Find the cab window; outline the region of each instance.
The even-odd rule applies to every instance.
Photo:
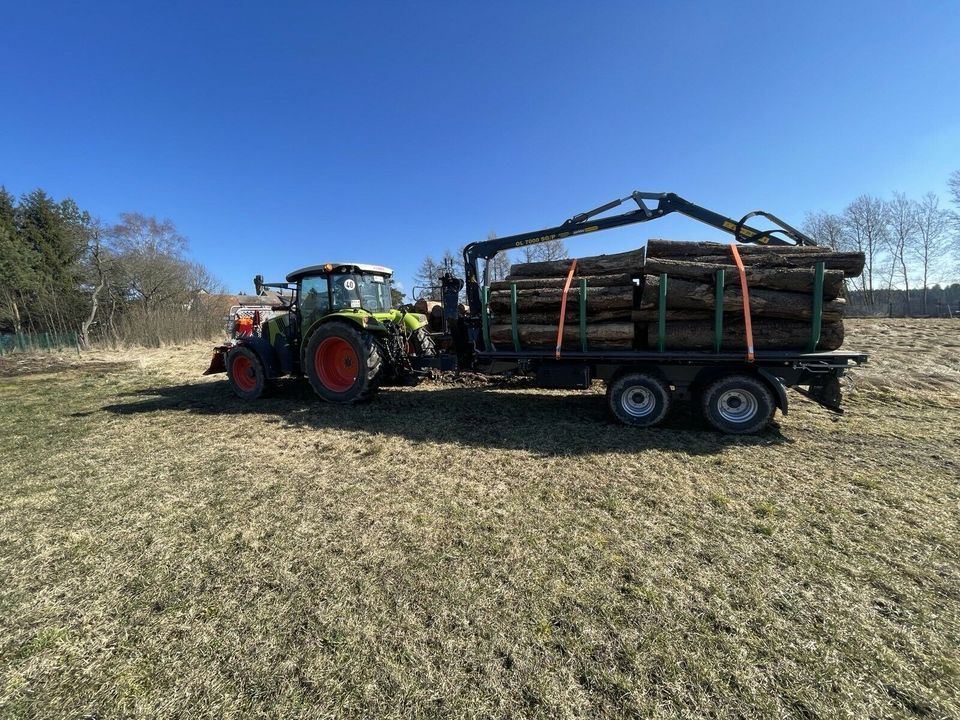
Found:
[[[305,327],[330,311],[330,306],[328,288],[328,281],[326,277],[311,277],[302,279],[300,298],[300,307]]]

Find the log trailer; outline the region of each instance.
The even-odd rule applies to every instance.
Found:
[[[665,302],[661,302],[657,349],[593,350],[583,341],[578,348],[564,348],[560,340],[566,300],[558,311],[558,342],[555,350],[525,349],[515,339],[510,347],[498,347],[489,339],[489,261],[500,252],[653,220],[676,212],[732,234],[734,242],[765,246],[816,245],[811,238],[768,212],[754,211],[736,221],[671,194],[636,192],[575,216],[555,227],[469,244],[464,248],[465,280],[446,273],[440,280],[444,325],[441,332],[429,333],[427,319],[405,306],[395,310],[390,304],[390,268],[359,263],[331,263],[306,267],[289,274],[285,283],[264,283],[261,275],[254,279],[258,294],[267,286],[286,294],[284,312],[235,326],[233,340],[216,348],[208,373],[226,372],[232,389],[240,397],[253,400],[268,392],[276,379],[285,376],[305,376],[321,399],[336,403],[351,403],[368,398],[380,387],[392,383],[414,383],[433,371],[468,370],[485,374],[531,374],[543,388],[587,389],[595,379],[605,382],[607,407],[618,421],[634,427],[651,427],[663,421],[675,401],[696,400],[708,424],[725,433],[752,434],[764,429],[778,408],[785,416],[788,411],[787,387],[794,389],[832,412],[842,413],[839,380],[847,370],[867,361],[864,353],[843,351],[816,352],[820,321],[815,294],[809,351],[753,351],[752,347],[721,349],[718,305],[717,342],[713,351],[674,351],[664,344]],[[756,216],[777,227],[760,231],[746,223]],[[637,208],[614,215],[605,214],[631,200]],[[463,314],[458,302],[465,285],[468,310]],[[584,320],[580,322],[582,341],[585,337]],[[749,310],[745,306],[745,320],[749,326]],[[746,285],[742,264],[739,278]]]

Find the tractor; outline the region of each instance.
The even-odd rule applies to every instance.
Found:
[[[437,355],[426,315],[392,307],[391,286],[392,270],[383,266],[357,263],[329,263],[302,268],[287,275],[285,283],[265,283],[259,274],[254,280],[258,297],[268,288],[275,291],[279,300],[275,305],[236,306],[231,313],[233,340],[216,348],[207,374],[226,371],[231,388],[241,398],[253,400],[269,392],[277,379],[284,376],[305,376],[318,396],[329,402],[347,404],[369,398],[382,385],[393,383],[413,384],[426,374],[424,361]]]

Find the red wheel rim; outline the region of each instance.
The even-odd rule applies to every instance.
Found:
[[[238,355],[233,360],[231,365],[233,381],[240,390],[247,392],[254,390],[257,383],[255,367],[252,361],[247,357],[243,355]]]
[[[323,385],[331,391],[339,393],[348,391],[355,383],[358,377],[359,365],[358,356],[351,344],[342,338],[336,337],[330,337],[321,341],[315,352],[314,365],[319,378]]]

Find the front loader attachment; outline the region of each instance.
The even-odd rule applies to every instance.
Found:
[[[226,366],[225,361],[226,355],[229,350],[229,346],[220,346],[215,349],[208,369],[202,375],[208,375],[226,372]]]

